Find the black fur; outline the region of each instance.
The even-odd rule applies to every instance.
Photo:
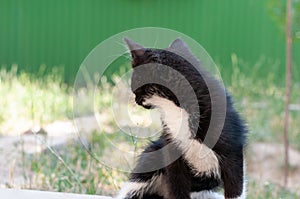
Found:
[[[141,49],[131,49],[132,59],[132,64],[134,71],[132,78],[132,90],[136,96],[136,103],[148,109],[154,107],[150,104],[145,105],[143,102],[154,94],[174,102],[174,104],[184,109],[189,115],[189,126],[192,132],[193,138],[209,146],[217,136],[217,141],[211,148],[217,156],[220,165],[221,176],[201,174],[196,176],[194,172],[184,158],[180,157],[175,161],[165,167],[159,167],[158,163],[162,165],[175,154],[185,152],[178,148],[170,136],[168,126],[163,123],[164,127],[164,131],[159,139],[148,146],[141,155],[136,167],[132,172],[129,182],[150,182],[156,176],[161,176],[164,185],[166,194],[153,190],[140,194],[137,189],[136,192],[128,193],[127,198],[161,198],[178,199],[189,199],[191,192],[207,190],[213,190],[221,186],[224,187],[225,198],[234,198],[240,196],[243,190],[243,163],[244,159],[243,154],[246,141],[246,136],[247,130],[242,119],[234,108],[230,95],[221,88],[218,81],[211,77],[206,71],[201,68],[199,70],[183,57],[167,50],[139,48]],[[225,122],[221,132],[212,131],[208,136],[207,132],[211,121],[213,96],[218,97],[223,91],[226,96],[226,111]],[[148,153],[162,149],[167,144],[171,144],[171,148],[167,152],[150,155]],[[177,72],[182,75],[187,81],[187,83],[175,77]],[[187,87],[191,87],[196,96],[196,102],[191,92]],[[149,67],[138,70],[138,66],[146,65]],[[168,66],[174,70],[168,70],[161,65]],[[141,172],[145,168],[149,171],[145,173]],[[143,86],[143,82],[150,82]],[[211,135],[211,139],[205,139]]]

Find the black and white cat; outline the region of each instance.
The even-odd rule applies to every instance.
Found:
[[[177,39],[166,49],[157,49],[145,48],[129,39],[125,39],[131,53],[133,72],[131,86],[134,93],[136,103],[148,109],[155,108],[160,109],[163,131],[159,139],[148,146],[141,155],[136,167],[132,172],[129,180],[124,186],[117,197],[119,199],[183,199],[196,198],[211,199],[215,198],[238,199],[246,198],[245,166],[244,157],[247,130],[242,120],[233,107],[231,98],[225,89],[220,86],[219,82],[206,72],[187,46],[181,39]],[[214,191],[220,187],[224,187],[224,197]],[[223,118],[225,120],[220,119],[213,123],[212,117]],[[224,94],[225,104],[220,100]],[[213,108],[218,113],[213,116]]]

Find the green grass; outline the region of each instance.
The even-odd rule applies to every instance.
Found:
[[[87,137],[91,147],[91,151],[86,151],[78,141],[71,141],[64,147],[57,149],[51,148],[40,154],[24,155],[24,161],[19,165],[25,170],[23,174],[28,183],[24,188],[77,193],[112,195],[118,191],[121,185],[127,178],[127,174],[107,167],[98,160],[110,153],[111,146],[107,139],[113,140],[120,145],[124,144],[130,147],[143,147],[148,140],[140,141],[124,134],[121,136],[113,118],[108,116],[108,124],[111,128],[109,133],[104,131],[100,132],[95,131]],[[250,130],[249,138],[250,142],[282,142],[284,108],[284,74],[280,75],[276,74],[280,65],[273,62],[274,70],[262,73],[267,65],[264,60],[260,60],[251,68],[233,55],[233,63],[231,68],[220,67],[225,85],[235,98],[236,106],[246,120]],[[25,73],[17,73],[17,68],[13,67],[12,71],[0,70],[0,91],[3,97],[0,98],[0,122],[0,134],[7,135],[10,130],[15,128],[15,123],[26,124],[38,124],[42,126],[53,121],[72,118],[73,111],[72,96],[72,88],[64,84],[58,70],[42,77]],[[83,98],[92,92],[94,93],[98,112],[106,112],[112,101],[112,86],[104,80],[100,88],[95,90],[83,89],[82,107],[76,107],[77,115],[88,115],[94,110],[89,110],[90,100]],[[248,189],[249,199],[288,198],[297,198],[293,190],[288,191],[275,184],[257,182],[250,177]],[[300,135],[299,131],[300,111],[291,111],[289,138],[293,147],[300,150]],[[300,90],[300,76],[294,75],[292,90],[292,104],[300,104],[300,93],[296,91]],[[95,153],[98,157],[91,156],[89,152]],[[299,74],[299,70],[295,68],[295,74]],[[277,79],[282,76],[280,80]]]

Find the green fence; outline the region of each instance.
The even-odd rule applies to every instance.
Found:
[[[273,60],[278,60],[284,67],[284,36],[270,19],[266,9],[266,1],[262,0],[185,0],[67,0],[0,0],[0,65],[9,67],[11,64],[18,63],[19,69],[35,73],[42,63],[49,69],[55,66],[64,67],[66,81],[72,83],[79,66],[88,53],[99,43],[110,36],[125,30],[138,27],[157,26],[173,29],[187,34],[202,44],[215,60],[228,68],[231,62],[231,54],[235,53],[251,65],[264,56]],[[300,53],[299,42],[293,46]],[[295,57],[295,63],[300,64],[300,57]]]

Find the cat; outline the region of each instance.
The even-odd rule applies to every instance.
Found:
[[[246,139],[247,129],[245,123],[234,108],[231,97],[221,84],[206,71],[182,39],[175,39],[167,49],[160,49],[146,48],[125,37],[126,42],[131,53],[133,72],[131,80],[131,88],[135,96],[135,100],[137,104],[147,109],[157,108],[160,112],[163,130],[159,139],[153,142],[144,150],[130,176],[129,180],[123,187],[117,197],[119,199],[180,199],[201,198],[206,199],[211,198],[242,199],[246,198],[246,186],[244,152],[246,145]],[[220,187],[224,187],[224,196],[214,191]],[[213,121],[213,117],[217,117],[216,122]],[[221,101],[223,94],[225,102]]]

